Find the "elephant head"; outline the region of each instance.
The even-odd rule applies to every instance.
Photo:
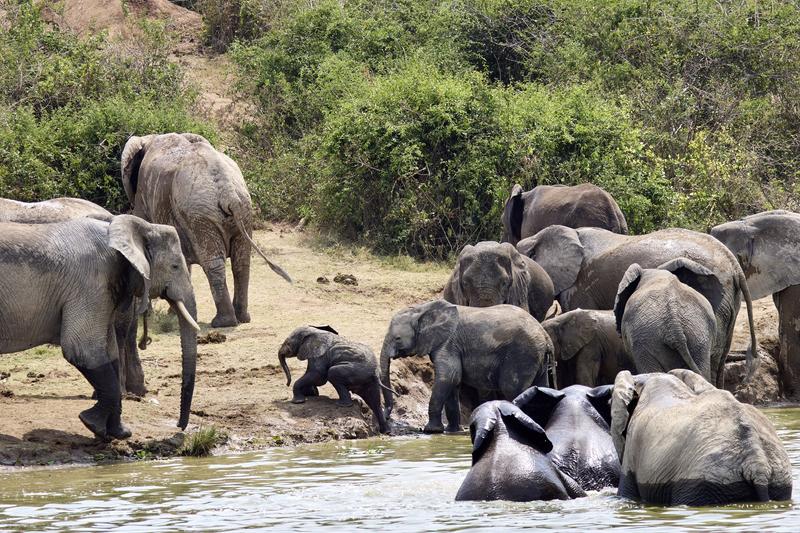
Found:
[[[546,228],[534,235],[520,241],[517,245],[519,252],[534,260],[545,270],[552,280],[554,288],[554,294],[558,295],[572,286],[580,273],[584,258],[584,248],[577,230],[565,226],[555,225]]]
[[[554,347],[554,357],[556,361],[566,361],[572,359],[588,344],[592,342],[598,329],[597,318],[591,315],[586,315],[578,308],[545,321],[541,324],[552,340]]]
[[[514,404],[506,401],[491,401],[482,404],[473,411],[470,423],[470,434],[473,445],[472,456],[472,466],[476,464],[488,448],[493,439],[499,434],[504,434],[518,441],[529,445],[547,455],[553,448],[553,444],[548,438],[543,428]]]
[[[188,422],[194,387],[197,352],[197,341],[196,304],[189,273],[181,249],[176,230],[170,226],[149,223],[132,215],[114,216],[108,227],[108,243],[110,247],[120,253],[132,267],[118,289],[119,294],[131,289],[138,298],[137,313],[142,315],[148,308],[150,298],[162,297],[167,301],[179,317],[182,355],[182,371],[181,404],[178,426],[184,430]]]
[[[502,221],[504,228],[502,242],[506,242],[515,246],[521,240],[521,229],[524,216],[524,199],[522,198],[523,190],[519,184],[515,184],[512,189],[509,197],[506,202],[502,217]]]
[[[390,360],[396,358],[412,355],[423,355],[430,354],[448,341],[455,331],[458,324],[458,311],[457,306],[443,300],[436,300],[404,309],[393,316],[383,343],[380,359],[381,369],[381,382],[387,387],[383,389],[385,405],[385,417],[389,419],[393,406],[393,401],[390,380]]]
[[[287,378],[287,386],[291,384],[291,372],[285,359],[295,356],[302,361],[323,356],[328,351],[329,344],[320,332],[325,331],[338,336],[338,332],[329,325],[322,325],[320,326],[302,326],[295,329],[286,339],[280,348],[278,355],[280,364]]]
[[[544,387],[535,386],[526,390],[513,400],[513,404],[520,408],[527,415],[540,425],[546,427],[554,411],[561,401],[567,396],[566,392]],[[579,394],[584,395],[586,399],[606,425],[611,425],[610,401],[613,388],[610,384],[591,388],[577,385],[564,390],[573,394],[576,388]]]
[[[458,257],[454,271],[451,276],[445,291],[445,299],[459,305],[479,307],[487,307],[503,304],[519,305],[528,303],[528,285],[530,281],[530,274],[525,263],[526,259],[509,243],[499,243],[491,241],[486,241],[473,245],[468,245],[464,247]]]

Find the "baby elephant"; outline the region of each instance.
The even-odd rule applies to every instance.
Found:
[[[283,343],[278,354],[280,363],[287,377],[287,386],[291,384],[291,374],[286,361],[287,357],[297,356],[299,360],[308,360],[308,366],[304,375],[296,381],[293,387],[292,403],[304,403],[307,396],[318,396],[317,388],[329,381],[340,395],[336,405],[347,407],[352,405],[351,391],[361,397],[377,417],[380,433],[388,433],[388,427],[381,407],[380,396],[381,387],[385,388],[380,381],[376,357],[368,346],[342,338],[331,326],[302,326],[294,330]]]
[[[668,262],[655,269],[643,269],[635,263],[628,268],[619,286],[614,307],[617,329],[621,333],[626,351],[632,355],[637,373],[664,372],[677,368],[688,368],[710,381],[711,375],[711,352],[716,335],[716,321],[712,305],[704,295],[722,294],[722,287],[717,277],[707,268],[689,259],[679,258]]]
[[[456,501],[473,500],[499,500],[522,501],[565,499],[581,497],[586,495],[574,480],[564,473],[553,463],[548,454],[554,447],[542,428],[516,406],[506,401],[490,401],[479,406],[471,415],[470,434],[473,445],[472,458],[472,467],[463,482],[456,496]]]

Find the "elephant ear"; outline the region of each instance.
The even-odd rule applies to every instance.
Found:
[[[155,135],[140,136],[133,136],[129,138],[124,147],[121,156],[121,176],[124,189],[132,207],[135,203],[135,199],[138,183],[140,166],[149,145]]]
[[[508,428],[516,433],[524,439],[523,442],[546,454],[553,450],[553,445],[542,426],[530,417],[515,405],[508,402],[499,402],[498,410],[503,418],[504,422]]]
[[[619,284],[614,306],[614,313],[616,321],[616,329],[621,334],[621,325],[624,314],[625,308],[630,297],[636,290],[640,281],[642,273],[642,269],[639,264],[635,263],[629,266]]]
[[[532,293],[533,286],[532,281],[532,270],[536,268],[535,262],[526,256],[522,255],[514,246],[509,243],[502,243],[501,248],[510,260],[510,273],[512,281],[507,299],[507,303],[525,308],[531,313],[535,312],[533,306],[535,297]]]
[[[302,361],[322,357],[327,353],[329,347],[329,343],[325,342],[325,336],[319,333],[319,329],[312,326],[306,331],[301,340],[297,349],[297,358]]]
[[[466,245],[459,254],[453,271],[445,286],[443,294],[443,299],[453,304],[460,305],[466,305],[466,300],[461,288],[462,262],[464,262],[467,254],[472,252],[475,248],[471,245]]]
[[[524,199],[522,198],[523,190],[519,184],[515,184],[512,189],[509,197],[506,202],[502,218],[505,231],[505,240],[513,244],[518,242],[521,238],[521,229],[524,216]]]
[[[560,401],[565,397],[564,393],[551,388],[534,386],[526,390],[514,399],[512,403],[520,409],[538,424],[542,426],[546,426],[553,411]]]
[[[416,351],[418,355],[429,354],[449,339],[455,331],[458,321],[458,311],[456,306],[444,300],[438,300],[424,305],[416,325],[417,337]]]
[[[582,266],[584,255],[584,248],[575,229],[557,225],[543,229],[535,235],[522,240],[517,245],[518,251],[532,259],[542,267],[550,277],[553,283],[555,296],[574,285]]]
[[[311,325],[310,327],[315,329],[329,332],[338,335],[339,333],[331,326],[326,324],[324,325]]]
[[[499,418],[497,410],[494,405],[495,402],[488,402],[481,405],[473,411],[470,423],[470,436],[473,444],[472,457],[472,465],[474,466],[484,454],[490,443]]]
[[[586,395],[587,399],[597,412],[610,427],[611,423],[611,401],[614,388],[613,385],[602,385],[594,388],[587,392]]]
[[[147,249],[147,242],[146,235],[149,230],[147,222],[137,217],[130,215],[119,215],[112,218],[108,228],[107,238],[109,246],[123,255],[137,273],[141,287],[141,294],[137,293],[138,299],[136,310],[136,314],[143,314],[149,308],[150,274],[150,261]]]
[[[688,258],[676,258],[659,266],[658,269],[670,271],[683,283],[691,287],[704,296],[710,303],[713,309],[717,309],[724,297],[724,288],[719,279],[712,270]]]
[[[575,356],[588,344],[594,340],[595,334],[599,327],[597,323],[597,318],[589,314],[587,323],[582,323],[578,320],[582,311],[581,309],[565,313],[557,327],[559,331],[560,353],[560,359],[565,360],[569,360]],[[557,341],[553,339],[554,344]]]
[[[610,413],[611,413],[611,424],[610,431],[613,443],[617,452],[620,464],[622,464],[626,438],[630,419],[635,409],[638,402],[638,393],[635,380],[631,373],[626,370],[618,373],[613,388]]]

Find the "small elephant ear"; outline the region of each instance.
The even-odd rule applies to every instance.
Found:
[[[672,369],[668,373],[678,378],[695,394],[702,394],[702,393],[716,390],[717,389],[701,376],[695,372],[687,369]]]
[[[587,392],[586,398],[603,419],[610,427],[611,423],[611,401],[614,388],[613,385],[602,385],[594,388]]]
[[[555,297],[574,284],[582,267],[584,256],[584,248],[575,229],[563,226],[555,225],[543,229],[535,235],[522,240],[517,245],[518,251],[532,259],[542,267],[550,277],[553,283]]]
[[[515,405],[508,402],[499,402],[498,409],[507,427],[524,437],[524,442],[545,454],[553,450],[553,445],[542,426],[535,421]]]
[[[136,309],[136,314],[143,314],[149,308],[150,273],[151,273],[146,241],[146,235],[148,231],[148,223],[137,217],[130,215],[119,215],[112,218],[108,228],[108,245],[122,254],[139,275],[141,279],[142,289],[142,294],[135,294],[139,297]]]
[[[472,457],[472,465],[474,466],[486,451],[492,438],[494,430],[498,421],[498,412],[494,406],[494,402],[487,402],[476,408],[471,417],[470,428],[470,436],[473,444]]]
[[[458,311],[456,306],[444,300],[438,300],[424,305],[416,325],[417,335],[417,342],[416,351],[418,355],[430,354],[436,348],[448,340],[454,332],[458,323]]]
[[[141,163],[146,153],[146,150],[155,135],[148,135],[146,136],[133,136],[129,138],[124,147],[121,156],[121,177],[124,189],[132,206],[135,202],[135,196],[137,191],[139,172]]]
[[[297,358],[302,361],[316,358],[324,356],[328,350],[328,346],[320,335],[318,335],[313,326],[303,337],[297,350]]]
[[[512,189],[509,197],[506,202],[502,218],[503,223],[507,238],[509,242],[514,243],[518,242],[521,238],[521,229],[524,216],[524,201],[522,197],[523,189],[519,184],[515,184]]]
[[[461,251],[457,259],[452,273],[445,286],[443,294],[443,299],[453,304],[460,305],[466,305],[466,300],[461,289],[462,262],[467,253],[471,253],[474,247],[470,245],[466,245]]]
[[[326,324],[324,325],[311,325],[310,327],[315,329],[329,332],[338,335],[339,333],[331,326]]]
[[[515,398],[512,403],[520,409],[537,423],[542,426],[546,426],[553,411],[560,401],[565,397],[564,393],[551,388],[534,386],[528,389]]]
[[[610,413],[611,413],[611,425],[610,429],[611,437],[619,458],[620,463],[622,463],[629,422],[638,402],[638,394],[634,378],[630,372],[626,370],[618,373],[613,388]]]
[[[718,278],[712,270],[688,258],[676,258],[659,266],[658,269],[666,270],[671,272],[683,283],[691,287],[695,290],[703,295],[710,303],[713,309],[717,309],[721,302],[724,296],[724,288]]]
[[[614,306],[614,313],[616,320],[616,329],[621,334],[621,325],[627,303],[632,294],[636,291],[642,274],[642,270],[639,264],[635,263],[629,266],[619,284]]]
[[[588,344],[595,338],[595,333],[599,328],[597,322],[597,318],[589,314],[587,321],[581,321],[580,317],[583,312],[582,310],[576,310],[565,313],[564,318],[559,325],[560,357],[563,360],[568,360],[572,358],[576,355]],[[557,341],[553,339],[554,344]]]

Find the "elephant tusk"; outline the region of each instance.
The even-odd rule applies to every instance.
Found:
[[[193,319],[182,301],[179,300],[174,303],[183,317],[198,333],[201,329],[194,319]]]

